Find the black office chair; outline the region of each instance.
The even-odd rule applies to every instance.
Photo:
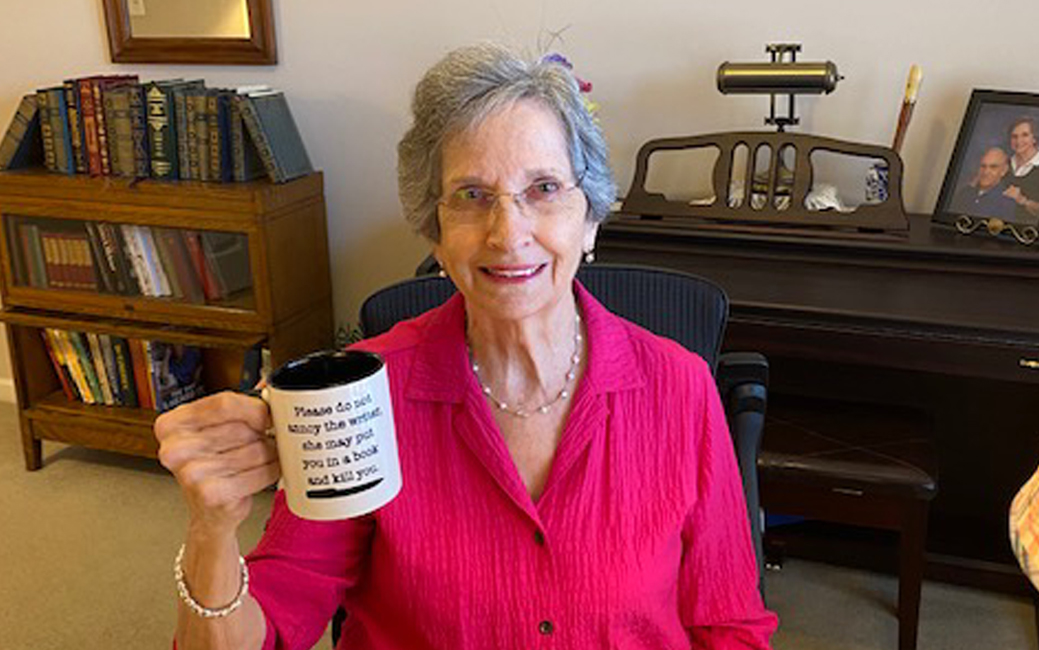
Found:
[[[756,464],[764,421],[768,367],[764,356],[754,353],[720,353],[728,312],[728,299],[721,287],[708,280],[682,272],[646,267],[600,264],[581,267],[577,275],[579,281],[609,310],[655,333],[671,339],[698,354],[708,363],[714,373],[727,415],[746,496],[751,533],[761,577],[763,571],[763,561]],[[361,306],[360,325],[366,338],[381,334],[398,322],[418,315],[446,301],[456,290],[448,279],[432,274],[424,275],[388,286],[372,294]],[[337,639],[343,617],[341,609],[333,621],[333,640]],[[436,267],[428,261],[419,266],[419,273],[435,271]]]

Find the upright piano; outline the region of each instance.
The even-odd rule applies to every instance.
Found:
[[[725,348],[763,352],[771,361],[771,392],[913,406],[929,412],[934,417],[939,466],[939,493],[932,505],[928,541],[929,577],[1012,591],[1023,591],[1026,582],[1015,567],[1007,536],[1007,514],[1011,498],[1039,464],[1039,249],[991,237],[965,236],[922,215],[910,215],[908,237],[842,237],[821,232],[810,235],[691,227],[683,220],[645,218],[616,214],[601,228],[597,248],[598,260],[675,268],[710,278],[726,289],[732,303]]]

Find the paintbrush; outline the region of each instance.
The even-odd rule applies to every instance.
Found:
[[[914,64],[910,69],[906,84],[905,95],[901,108],[893,141],[892,148],[896,153],[900,152],[913,112],[922,78],[922,70],[918,65]]]

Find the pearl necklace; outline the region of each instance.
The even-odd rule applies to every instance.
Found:
[[[571,382],[575,379],[578,367],[581,359],[580,354],[582,337],[580,331],[580,316],[578,313],[575,317],[574,352],[570,359],[571,364],[565,376],[566,380],[563,387],[553,399],[530,411],[517,407],[513,407],[494,396],[490,387],[480,379],[480,368],[474,357],[471,346],[467,343],[467,350],[472,370],[483,392],[493,403],[501,411],[520,418],[527,418],[535,412],[546,414],[553,405],[570,396],[569,387]]]

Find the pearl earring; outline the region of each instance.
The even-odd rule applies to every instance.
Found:
[[[594,250],[590,250],[585,252],[584,257],[584,261],[588,264],[592,264],[595,260],[595,255]]]
[[[446,278],[447,276],[447,272],[442,267],[437,273],[438,276],[442,278]]]

